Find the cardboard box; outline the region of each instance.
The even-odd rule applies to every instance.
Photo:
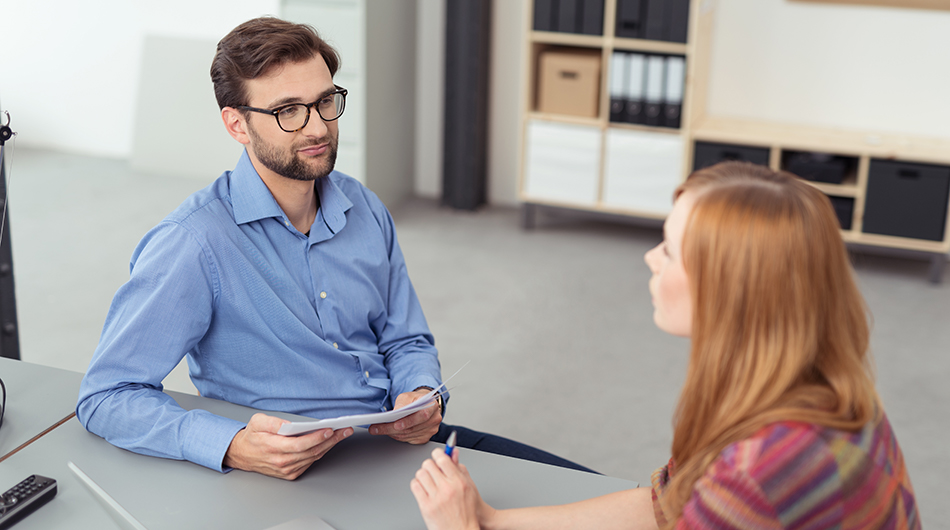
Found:
[[[599,105],[601,54],[600,50],[549,50],[541,53],[539,59],[538,112],[594,118],[598,117]]]

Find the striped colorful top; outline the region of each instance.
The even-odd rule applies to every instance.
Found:
[[[913,491],[901,452],[886,416],[882,414],[877,422],[870,422],[861,432],[852,433],[805,423],[781,422],[767,426],[751,437],[727,446],[697,482],[676,528],[716,529],[731,528],[807,528],[866,529],[870,528],[919,529],[921,525]],[[658,523],[661,527],[667,522],[658,501],[674,470],[672,459],[669,464],[657,470],[652,476],[654,507]]]

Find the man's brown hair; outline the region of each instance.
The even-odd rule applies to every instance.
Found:
[[[335,49],[322,39],[311,25],[293,23],[273,17],[260,17],[243,23],[235,28],[219,42],[210,72],[219,108],[236,107],[249,104],[245,81],[265,75],[274,68],[289,62],[295,63],[308,60],[319,54],[323,57],[332,77],[340,67],[340,59]]]

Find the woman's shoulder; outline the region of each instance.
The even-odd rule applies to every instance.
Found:
[[[847,431],[805,422],[791,421],[778,422],[765,426],[749,437],[727,446],[714,463],[730,469],[741,470],[755,476],[766,478],[784,473],[799,475],[820,465],[834,465],[840,468],[838,472],[849,472],[855,469],[856,458],[865,459],[864,466],[885,466],[896,459],[902,459],[897,442],[886,416],[882,413],[858,431]]]
[[[876,527],[874,523],[890,517],[905,521],[912,528],[917,517],[913,492],[899,447],[885,415],[881,415],[859,431],[851,432],[803,422],[780,422],[768,425],[749,437],[727,446],[713,462],[702,479],[696,483],[698,488],[727,489],[737,485],[769,506],[783,526],[790,527],[827,517],[839,520],[844,528]]]

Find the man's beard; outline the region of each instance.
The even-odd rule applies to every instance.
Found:
[[[248,123],[248,131],[252,141],[252,146],[257,157],[264,167],[286,178],[304,181],[314,181],[327,176],[333,171],[337,155],[338,145],[338,138],[329,134],[324,138],[330,142],[324,159],[325,163],[317,168],[304,162],[297,150],[313,145],[319,145],[324,141],[314,141],[292,146],[289,156],[281,153],[280,149],[264,141]]]

